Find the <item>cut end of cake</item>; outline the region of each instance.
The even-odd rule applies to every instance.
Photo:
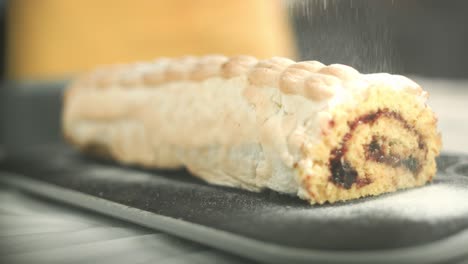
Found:
[[[392,87],[380,84],[376,84],[354,98],[348,103],[340,104],[327,110],[330,114],[329,129],[323,128],[320,143],[307,145],[303,150],[306,158],[310,162],[301,162],[302,166],[298,166],[298,171],[300,182],[299,195],[313,203],[331,203],[391,192],[401,189],[421,186],[432,180],[436,172],[436,164],[435,159],[441,149],[441,139],[436,127],[437,120],[432,111],[421,99],[425,94],[414,96],[414,90],[405,91],[397,90]]]

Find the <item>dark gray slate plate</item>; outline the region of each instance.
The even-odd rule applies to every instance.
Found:
[[[312,206],[296,198],[269,191],[257,193],[209,185],[183,171],[151,171],[121,166],[108,162],[91,159],[83,156],[66,146],[59,145],[34,148],[27,152],[8,157],[0,162],[0,171],[6,172],[0,177],[0,181],[38,194],[157,229],[240,255],[265,262],[308,262],[313,261],[371,263],[378,261],[389,262],[443,262],[460,259],[468,254],[468,170],[468,156],[444,155],[438,160],[439,168],[438,176],[433,184],[421,188],[334,205]]]

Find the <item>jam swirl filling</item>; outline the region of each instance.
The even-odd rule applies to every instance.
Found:
[[[359,188],[371,183],[369,179],[359,177],[358,173],[354,167],[346,160],[345,156],[348,151],[348,142],[352,139],[354,132],[359,125],[366,124],[373,125],[380,117],[385,117],[394,119],[401,123],[404,128],[413,132],[418,136],[418,149],[426,149],[426,146],[422,139],[421,135],[412,127],[407,122],[399,113],[384,108],[372,113],[361,116],[353,121],[348,123],[349,131],[343,138],[340,146],[332,150],[329,161],[329,169],[331,173],[330,180],[333,183],[346,189],[350,189],[354,183]],[[374,135],[370,143],[365,146],[365,155],[367,160],[385,164],[394,168],[398,167],[402,167],[412,172],[416,178],[422,168],[421,161],[411,155],[404,157],[394,154],[387,154],[384,150],[385,146],[379,142],[386,142],[387,138]]]

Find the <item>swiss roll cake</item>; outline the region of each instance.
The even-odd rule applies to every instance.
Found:
[[[102,67],[79,77],[70,84],[64,95],[63,118],[63,131],[66,139],[79,150],[127,164],[159,169],[175,169],[186,168],[192,175],[212,184],[228,186],[254,191],[268,189],[297,196],[314,204],[332,203],[391,192],[401,189],[421,186],[431,181],[436,173],[436,159],[441,147],[441,139],[437,129],[437,118],[426,102],[428,95],[418,84],[403,76],[384,73],[363,74],[348,66],[340,64],[325,65],[317,61],[296,62],[289,59],[276,57],[262,61],[250,56],[228,57],[217,55],[200,57],[164,58],[149,62]]]

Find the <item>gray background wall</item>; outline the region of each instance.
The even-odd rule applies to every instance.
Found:
[[[339,62],[353,66],[364,72],[374,72],[383,71],[430,76],[457,78],[468,78],[468,1],[458,0],[381,0],[377,1],[367,0],[352,0],[348,1],[334,0],[305,0],[303,1],[287,1],[292,19],[295,25],[295,30],[302,59],[317,59],[327,63],[334,63]]]

